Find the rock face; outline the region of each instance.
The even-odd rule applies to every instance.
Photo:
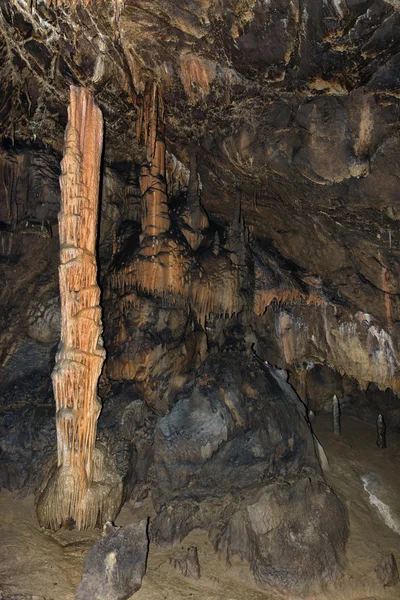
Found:
[[[114,528],[111,524],[107,524],[105,536],[93,546],[86,556],[82,578],[76,596],[76,600],[126,600],[140,588],[146,569],[146,564],[148,549],[147,526],[147,519],[135,524],[131,524],[121,528]]]
[[[212,533],[216,550],[229,562],[236,556],[247,561],[252,569],[256,581],[264,587],[270,586],[282,592],[294,589],[307,593],[315,584],[326,583],[335,580],[340,572],[340,560],[348,532],[345,509],[324,482],[314,477],[306,476],[296,481],[267,485],[238,504],[235,512],[228,508],[218,529]]]
[[[391,587],[395,585],[399,582],[399,575],[396,561],[392,553],[383,558],[381,562],[376,567],[375,571],[380,582],[386,587]]]
[[[188,548],[184,554],[180,556],[170,558],[170,564],[174,566],[185,577],[196,580],[200,578],[200,564],[199,562],[197,548],[193,546]]]
[[[324,482],[303,403],[316,412],[327,409],[336,394],[343,411],[373,421],[382,413],[389,431],[400,430],[399,183],[397,174],[400,139],[398,78],[400,13],[395,0],[277,0],[269,3],[262,0],[178,3],[168,0],[11,2],[0,3],[0,196],[0,326],[0,483],[11,489],[35,490],[55,448],[54,426],[51,422],[52,399],[48,384],[61,325],[63,345],[58,360],[74,358],[54,375],[60,469],[77,493],[57,518],[39,509],[40,521],[57,527],[76,502],[90,505],[90,519],[78,510],[77,526],[95,525],[114,515],[127,492],[138,498],[150,488],[157,513],[150,534],[156,544],[177,545],[195,526],[207,529],[217,551],[229,562],[245,559],[261,586],[300,591],[337,577],[348,531],[346,510]],[[67,91],[71,83],[89,90],[106,119],[98,257],[99,283],[96,278],[93,228],[86,246],[86,218],[93,182],[76,174],[95,152],[100,167],[100,123],[92,103],[69,137],[63,176],[62,203],[79,204],[81,219],[71,209],[57,230],[59,160],[67,121]],[[83,295],[74,286],[62,289],[60,321],[56,252],[61,240],[65,259],[79,254],[89,275]],[[100,287],[107,357],[98,388],[105,403],[95,441],[98,406],[95,389],[102,365]],[[66,304],[80,315],[66,337]],[[98,511],[97,501],[112,489],[115,496]],[[68,390],[81,382],[84,393],[74,400]],[[68,271],[76,262],[65,260],[61,270]],[[39,508],[48,501],[40,489]],[[58,481],[57,469],[49,488]]]
[[[156,481],[153,496],[157,513],[150,535],[155,542],[162,545],[177,545],[193,528],[200,527],[208,529],[216,549],[229,562],[237,556],[248,562],[258,583],[282,590],[294,589],[303,590],[316,582],[333,580],[338,574],[348,532],[347,511],[324,482],[315,453],[313,437],[300,401],[278,371],[267,367],[257,359],[233,351],[207,360],[199,374],[196,385],[190,394],[183,394],[170,412],[157,423],[155,438],[155,469]]]

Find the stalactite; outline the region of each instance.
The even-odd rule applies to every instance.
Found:
[[[125,191],[124,200],[124,213],[126,216],[126,218],[132,220],[136,222],[140,222],[141,218],[141,192],[136,171],[135,165],[133,165],[129,174]]]
[[[326,304],[326,300],[320,296],[316,294],[311,290],[307,293],[301,292],[295,288],[283,289],[272,287],[269,289],[255,289],[253,309],[256,315],[262,315],[270,304],[275,301],[280,304],[287,304],[292,305],[300,302],[309,305],[313,305],[317,306]]]
[[[102,340],[102,327],[100,301],[100,290],[97,284],[96,241],[100,170],[103,134],[102,113],[87,90],[71,86],[69,114],[60,181],[61,191],[61,210],[59,214],[60,258],[59,274],[62,322],[60,343],[52,376],[56,408],[58,468],[39,497],[37,509],[41,525],[55,529],[64,522],[73,519],[79,529],[92,528],[105,517],[110,519],[108,504],[110,499],[105,490],[95,493],[92,483],[100,481],[105,461],[102,452],[95,447],[97,421],[100,411],[100,404],[97,395],[97,386],[105,356]]]
[[[212,251],[213,251],[214,256],[218,256],[220,249],[220,240],[218,232],[216,231],[214,235],[213,247]]]
[[[187,226],[182,231],[186,239],[193,250],[197,250],[204,238],[202,231],[208,227],[209,223],[208,218],[200,202],[200,187],[199,176],[197,170],[197,160],[196,151],[192,149],[191,154],[189,184],[187,194],[187,207],[183,215],[183,219]]]
[[[172,301],[174,296],[188,296],[188,273],[192,260],[189,256],[186,248],[177,241],[170,230],[170,219],[168,209],[166,179],[166,156],[164,134],[164,109],[161,86],[153,81],[147,83],[140,118],[140,138],[146,146],[146,158],[141,168],[139,179],[142,196],[141,224],[142,228],[139,248],[132,257],[113,277],[116,288],[126,293],[136,290],[162,296],[170,296]]]
[[[210,91],[210,84],[213,77],[209,64],[205,61],[195,56],[188,55],[183,58],[181,65],[181,78],[187,95],[190,101],[194,103],[208,95]]]
[[[164,108],[161,88],[156,82],[152,81],[147,86],[144,98],[144,130],[143,135],[146,148],[146,159],[141,169],[140,176],[140,186],[142,194],[142,238],[156,236],[169,230],[170,222],[168,210],[166,182],[164,124]]]
[[[378,261],[382,264],[381,271],[381,289],[383,290],[384,296],[385,311],[386,315],[387,326],[390,330],[393,326],[392,310],[391,301],[391,290],[390,279],[387,268],[382,262],[381,252],[378,252]]]
[[[200,181],[198,176],[196,150],[192,148],[190,154],[190,172],[186,206],[183,212],[181,230],[186,239],[187,244],[171,229],[168,208],[166,182],[166,153],[164,137],[164,109],[161,85],[148,81],[138,116],[137,132],[146,149],[146,157],[141,169],[139,179],[142,196],[141,224],[142,228],[138,247],[128,260],[115,269],[111,277],[109,294],[117,296],[122,320],[129,323],[132,319],[131,313],[132,309],[141,311],[143,307],[137,299],[145,293],[173,305],[180,301],[195,313],[199,323],[204,327],[211,313],[218,318],[228,318],[252,307],[256,314],[263,314],[267,306],[274,300],[281,302],[293,302],[300,300],[306,303],[323,303],[318,290],[308,286],[296,288],[292,278],[280,276],[281,282],[273,282],[273,269],[265,270],[255,265],[256,287],[253,304],[248,289],[248,263],[251,259],[248,234],[242,215],[242,192],[240,188],[236,189],[232,222],[229,228],[225,248],[221,243],[218,233],[204,245],[204,252],[196,252],[207,235],[205,231],[210,224],[200,201]],[[136,371],[135,354],[124,350],[132,344],[126,329],[121,327],[116,333],[112,343],[122,351],[114,353],[109,365],[113,377],[130,379]]]

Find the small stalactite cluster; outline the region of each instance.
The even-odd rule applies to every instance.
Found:
[[[301,280],[297,280],[275,264],[267,268],[264,261],[256,260],[254,263],[254,277],[253,312],[259,316],[263,315],[268,307],[274,302],[280,305],[293,305],[297,304],[317,306],[323,306],[327,304],[327,300],[323,293],[321,280],[309,274],[303,274]]]
[[[292,302],[321,303],[325,301],[317,285],[297,286],[292,277],[267,271],[262,266],[262,260],[256,265],[250,246],[249,231],[245,224],[241,213],[242,193],[240,189],[236,190],[232,223],[221,240],[218,231],[213,231],[206,213],[201,204],[201,182],[198,174],[196,148],[190,149],[190,172],[185,206],[179,212],[177,224],[172,221],[168,204],[166,170],[166,153],[164,133],[164,108],[161,85],[150,80],[146,85],[137,121],[137,137],[145,145],[146,155],[140,170],[139,183],[142,196],[141,211],[141,232],[138,246],[127,259],[126,252],[122,261],[115,260],[109,279],[108,299],[114,304],[114,321],[118,323],[110,340],[112,354],[108,366],[110,376],[117,379],[132,379],[132,374],[147,368],[141,352],[136,344],[137,334],[131,333],[146,317],[146,297],[160,299],[160,306],[170,306],[194,313],[198,324],[205,328],[208,319],[230,318],[245,310],[261,315],[272,302]],[[255,285],[250,281],[249,272],[255,273]]]
[[[300,302],[306,305],[322,306],[326,304],[327,302],[325,298],[315,290],[309,290],[306,292],[300,290],[295,287],[282,288],[276,287],[271,287],[267,282],[264,286],[260,285],[260,280],[262,280],[262,274],[258,273],[257,286],[254,295],[254,299],[253,310],[255,314],[259,316],[263,315],[268,307],[274,302],[282,305],[286,304],[293,305]]]
[[[100,302],[100,290],[97,283],[96,243],[101,155],[102,151],[103,127],[102,113],[87,90],[71,86],[69,116],[65,138],[64,155],[60,180],[61,192],[61,210],[59,214],[60,258],[59,274],[62,322],[60,343],[52,376],[55,400],[58,458],[58,469],[42,491],[38,501],[37,509],[40,525],[55,529],[65,522],[73,520],[79,529],[93,528],[98,521],[102,522],[107,496],[104,491],[96,494],[93,485],[102,479],[104,456],[95,446],[97,422],[101,406],[97,396],[97,385],[105,358],[105,352],[102,341],[102,326]]]
[[[214,318],[230,318],[240,312],[245,308],[245,304],[240,292],[240,274],[238,268],[232,264],[227,252],[221,252],[216,258],[212,253],[201,260],[201,270],[197,276],[193,280],[190,292],[190,302],[196,313],[197,321],[204,327],[210,316]]]
[[[144,143],[146,150],[146,157],[140,170],[139,183],[142,196],[140,245],[132,260],[125,267],[114,274],[112,284],[126,291],[133,288],[162,296],[184,295],[187,284],[187,273],[191,262],[186,248],[181,246],[171,231],[167,195],[166,170],[166,158],[164,132],[164,109],[161,86],[152,80],[147,85],[138,119],[138,136]]]

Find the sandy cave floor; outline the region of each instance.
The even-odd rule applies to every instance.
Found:
[[[351,533],[347,547],[347,559],[342,579],[331,589],[308,598],[315,600],[354,600],[373,596],[378,600],[400,600],[400,585],[387,590],[377,581],[374,569],[382,557],[389,553],[394,553],[400,569],[400,437],[389,436],[387,450],[380,450],[375,446],[376,434],[375,427],[349,417],[342,418],[342,438],[335,437],[331,431],[331,418],[327,415],[318,416],[313,429],[326,450],[331,469],[327,476],[328,483],[349,507]],[[14,494],[3,490],[0,494],[0,591],[7,595],[18,594],[54,600],[72,600],[79,583],[86,551],[99,536],[100,532],[61,531],[56,533],[45,532],[38,527],[32,495],[20,501]],[[169,564],[169,557],[178,553],[181,548],[161,549],[150,546],[147,571],[142,587],[134,596],[136,600],[275,600],[279,596],[258,590],[250,581],[248,570],[243,566],[228,567],[216,557],[204,531],[193,531],[180,546],[197,545],[202,575],[199,581],[187,580]],[[152,514],[151,502],[147,500],[140,508],[126,503],[115,524],[123,525]],[[363,488],[362,476],[368,477],[370,491],[390,508],[393,528],[398,527],[399,534],[387,526],[376,508],[370,504],[368,494]]]

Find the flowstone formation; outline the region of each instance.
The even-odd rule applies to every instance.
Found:
[[[139,114],[139,131],[147,152],[138,177],[142,198],[141,211],[127,211],[129,217],[116,232],[116,248],[105,283],[106,344],[108,349],[107,374],[113,380],[135,381],[141,388],[146,401],[164,412],[168,406],[169,398],[192,381],[197,362],[204,359],[207,348],[207,330],[213,329],[216,321],[223,322],[242,313],[261,315],[272,302],[302,302],[307,305],[327,303],[322,290],[298,276],[288,273],[251,238],[241,212],[242,194],[239,187],[232,190],[234,209],[231,224],[225,228],[210,220],[201,202],[201,180],[197,170],[196,149],[192,147],[185,197],[178,202],[167,198],[167,174],[162,87],[151,80],[146,85]]]
[[[68,127],[66,131],[61,180],[61,210],[59,214],[60,258],[59,274],[61,305],[61,339],[52,376],[56,410],[58,467],[39,492],[37,503],[38,520],[42,526],[55,529],[68,522],[74,522],[79,529],[91,528],[113,518],[120,508],[122,495],[122,484],[109,470],[108,459],[101,448],[95,446],[97,423],[101,406],[97,396],[97,385],[105,357],[101,335],[102,329],[100,299],[100,289],[97,284],[96,246],[100,169],[103,133],[102,113],[87,90],[71,86]]]

